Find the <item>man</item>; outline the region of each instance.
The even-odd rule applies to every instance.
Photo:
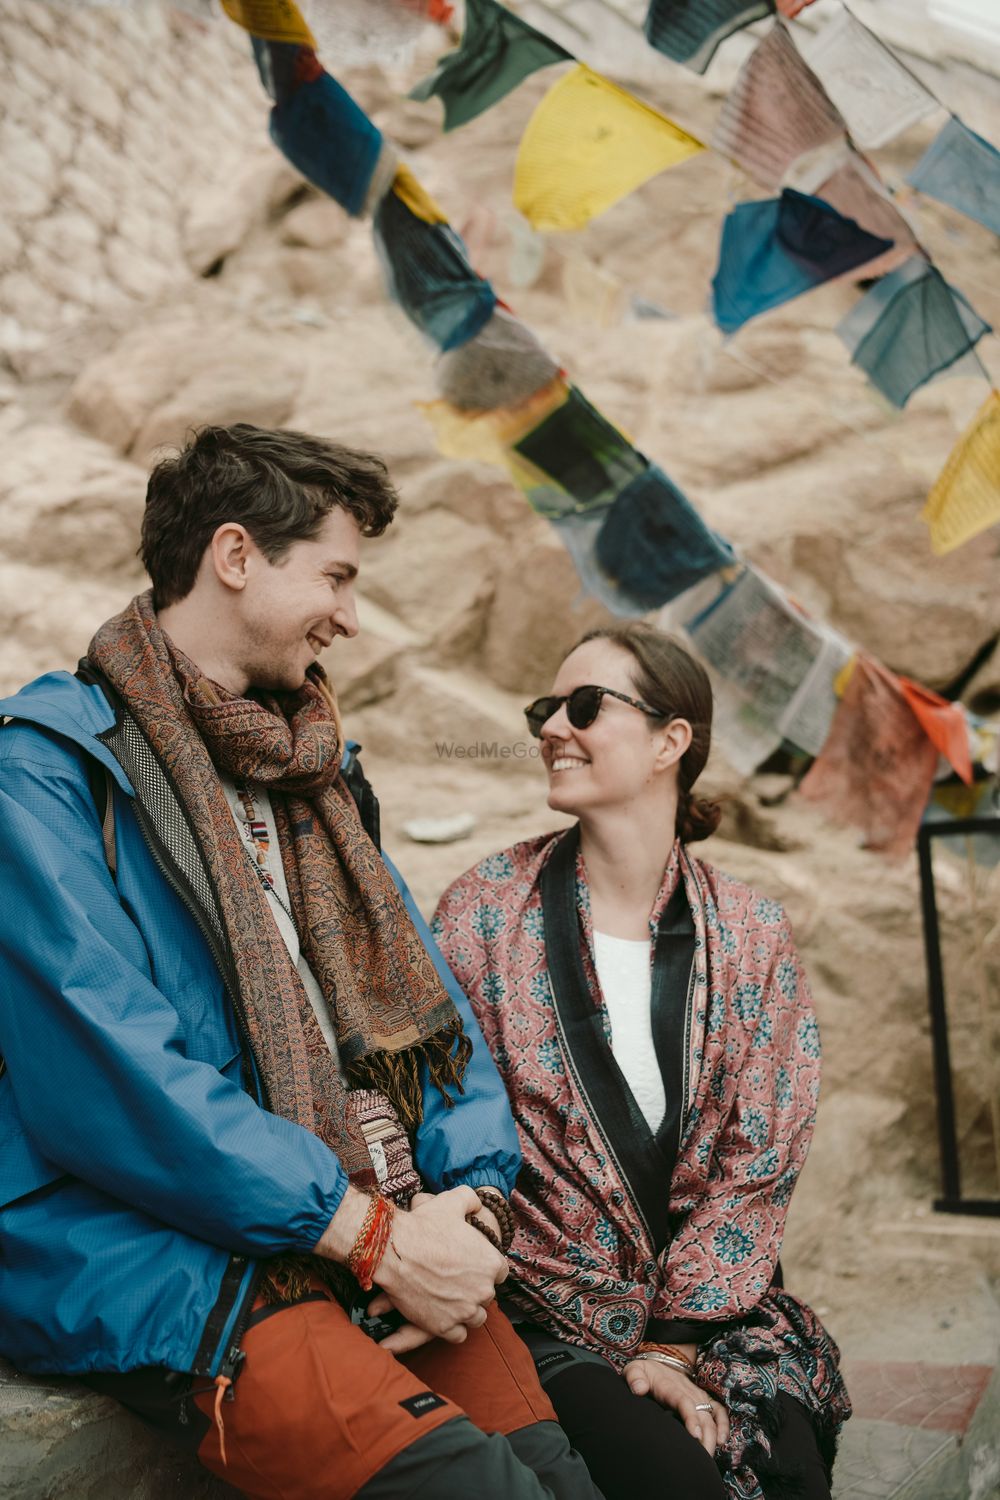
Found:
[[[345,753],[335,701],[315,657],[338,636],[353,638],[360,537],[381,535],[398,503],[380,460],[306,435],[240,426],[204,429],[181,453],[158,464],[150,477],[140,551],[154,586],[98,631],[79,674],[49,673],[0,705],[9,722],[0,734],[0,1052],[0,1351],[27,1370],[75,1373],[195,1449],[206,1466],[252,1497],[453,1496],[592,1498],[596,1493],[561,1433],[526,1351],[492,1301],[507,1266],[499,1247],[519,1156],[503,1089],[463,997],[372,840],[371,796],[361,796],[368,832],[346,786],[365,783]],[[389,1337],[379,1319],[357,1326],[374,1283],[380,1289],[367,1314],[396,1314]]]

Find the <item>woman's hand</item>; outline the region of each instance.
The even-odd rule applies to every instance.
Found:
[[[659,1404],[677,1413],[691,1435],[700,1441],[711,1456],[729,1440],[729,1420],[724,1406],[699,1388],[693,1381],[680,1372],[656,1361],[637,1359],[625,1365],[624,1378],[635,1396],[652,1395]]]

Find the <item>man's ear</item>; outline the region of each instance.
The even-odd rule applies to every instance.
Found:
[[[243,591],[247,582],[247,565],[251,555],[257,549],[247,529],[238,523],[232,522],[218,526],[209,545],[209,559],[216,577],[223,586],[236,591]]]
[[[691,743],[693,732],[688,720],[681,718],[673,718],[656,733],[660,743],[655,762],[655,769],[662,770],[679,763]]]

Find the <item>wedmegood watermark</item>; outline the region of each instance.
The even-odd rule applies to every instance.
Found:
[[[504,743],[495,740],[464,743],[452,741],[443,741],[435,742],[435,748],[438,759],[449,759],[493,760],[502,761],[536,759],[540,753],[540,747],[536,742],[522,740]]]

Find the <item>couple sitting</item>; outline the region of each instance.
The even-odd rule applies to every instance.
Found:
[[[68,1372],[118,1399],[248,1496],[314,1500],[634,1496],[826,1496],[836,1430],[849,1411],[834,1346],[811,1311],[781,1288],[777,1265],[784,1215],[812,1126],[819,1072],[816,1026],[782,910],[693,858],[687,845],[714,827],[714,811],[691,795],[708,753],[712,699],[702,670],[678,645],[644,625],[596,633],[568,655],[552,689],[526,711],[549,774],[549,805],[579,818],[574,828],[495,854],[450,887],[437,911],[437,947],[378,840],[377,811],[315,656],[337,636],[354,637],[359,542],[389,526],[397,500],[380,461],[316,438],[243,426],[207,429],[151,474],[140,549],[154,587],[98,630],[78,674],[49,673],[0,705],[9,722],[0,737],[0,1053],[0,1351],[26,1370]]]

